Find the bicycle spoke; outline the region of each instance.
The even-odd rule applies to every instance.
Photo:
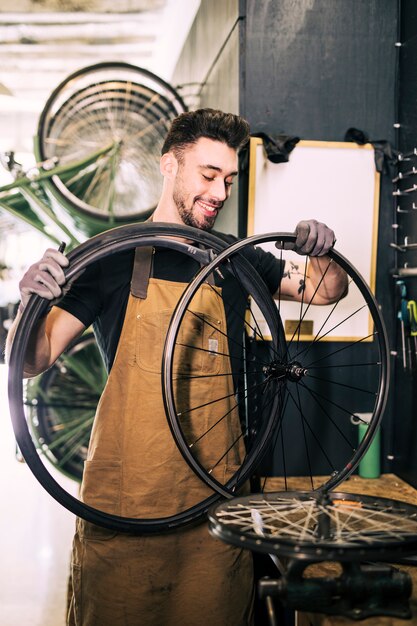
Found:
[[[182,417],[193,412],[205,407],[221,402],[224,400],[235,396],[235,392],[215,399],[203,404],[197,405],[199,406],[194,406],[184,411],[177,412],[177,417]],[[263,381],[263,382],[255,384],[251,387],[250,392],[257,388],[261,387],[265,387],[268,381]],[[228,411],[219,421],[223,420],[225,416],[229,414],[232,411]],[[217,423],[211,426],[209,430],[204,433],[205,434],[211,430]],[[239,403],[236,403],[233,408],[237,407]]]
[[[296,390],[297,392],[297,400],[295,400],[290,390],[288,392],[291,399],[296,407],[297,407],[302,428],[304,447],[307,460],[308,470],[308,475],[310,479],[311,488],[314,489],[314,484],[312,467],[310,455],[310,450],[309,446],[307,442],[306,427],[308,424],[306,418],[302,409],[301,403],[299,395],[299,389],[297,384]]]
[[[357,386],[350,385],[342,382],[329,379],[327,379],[309,374],[309,378],[323,382],[332,385],[336,385],[347,388],[357,391],[375,396],[377,395],[376,392],[371,390],[362,388]]]
[[[286,458],[284,440],[284,430],[282,427],[285,414],[289,398],[289,394],[287,393],[278,421],[277,427],[275,433],[271,442],[271,450],[273,451],[277,449],[277,445],[278,437],[280,440],[280,444],[281,458],[283,467],[284,487],[286,491],[288,488],[287,480],[288,476],[286,468]],[[266,491],[266,485],[269,477],[265,477],[263,483],[261,487],[261,492]]]
[[[330,265],[330,261],[325,271],[315,289],[313,293],[309,302],[304,310],[302,306],[300,308],[300,314],[298,323],[296,328],[288,342],[288,349],[293,342],[295,336],[299,331],[301,324],[310,308],[313,303],[314,298],[321,286],[324,280],[326,274]],[[304,290],[303,295],[301,302],[302,305],[304,302]],[[304,283],[305,281],[305,274],[304,276]]]
[[[265,338],[260,328],[256,318],[253,313],[252,308],[249,306],[246,310],[250,315],[251,319],[254,321],[251,325],[244,316],[242,318],[241,312],[233,306],[229,305],[234,314],[239,318],[243,320],[246,328],[252,333],[253,337],[264,342]],[[236,270],[232,262],[233,273],[236,278],[240,290],[247,298],[247,294],[242,284],[240,278],[236,274]],[[219,293],[213,286],[208,283],[210,287],[215,293],[218,298],[223,298]],[[229,341],[236,343],[228,334],[227,336]]]
[[[324,406],[324,404],[319,401],[316,394],[310,390],[306,385],[304,388],[310,395],[313,400],[318,406],[321,412],[325,415],[328,420],[337,430],[339,434],[346,442],[350,449],[354,450],[354,444],[348,439],[343,431],[342,431],[337,423],[328,412]],[[348,412],[350,418],[352,416],[352,412]]]
[[[301,352],[305,357],[312,348],[320,339],[322,330],[324,329],[327,323],[336,310],[337,307],[341,301],[341,298],[338,298],[331,308],[328,314],[325,318],[320,327],[313,338],[310,344]],[[352,281],[349,281],[349,285],[350,285]],[[334,329],[330,329],[331,333]]]
[[[313,366],[324,359],[329,359],[333,356],[345,350],[350,350],[354,349],[357,345],[362,343],[366,341],[372,337],[373,338],[377,336],[377,331],[353,342],[349,342],[349,344],[343,347],[328,353],[326,356],[320,358],[313,361],[308,364],[308,368],[309,367]]]
[[[314,369],[312,370],[331,369],[349,368],[366,367],[376,367],[380,365],[380,361],[375,361],[371,362],[359,362],[344,364],[340,363],[336,363],[331,365],[313,366],[310,365],[308,368],[309,370]]]
[[[265,341],[265,339],[262,332],[260,328],[257,320],[253,313],[252,308],[249,306],[247,310],[249,313],[254,324],[249,324],[245,318],[245,323],[253,333],[254,338]],[[232,268],[233,274],[236,280],[240,290],[243,295],[247,298],[247,292],[241,282],[238,271],[233,262],[232,258],[229,262]],[[237,309],[233,308],[235,314]],[[240,314],[238,311],[237,313],[239,316]]]

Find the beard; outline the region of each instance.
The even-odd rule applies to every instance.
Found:
[[[209,232],[213,227],[217,217],[217,212],[212,216],[205,216],[200,215],[197,217],[193,210],[195,203],[199,198],[198,195],[193,201],[191,207],[186,207],[183,197],[180,192],[174,190],[173,198],[179,214],[184,224],[192,227],[201,229]]]

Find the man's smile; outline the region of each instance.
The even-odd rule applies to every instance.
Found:
[[[217,212],[222,208],[223,204],[224,203],[218,202],[216,203],[212,202],[208,202],[200,198],[196,198],[195,202],[203,211],[205,213],[208,215],[213,216],[217,215]]]

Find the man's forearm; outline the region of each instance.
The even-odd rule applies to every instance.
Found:
[[[348,277],[345,271],[341,268],[337,262],[333,262],[327,255],[320,257],[309,257],[309,262],[307,274],[308,277],[306,287],[306,297],[309,301],[314,295],[314,304],[331,304],[346,296],[348,292]]]
[[[29,339],[25,355],[23,377],[32,377],[47,369],[51,363],[51,352],[49,338],[46,332],[46,316],[37,322]],[[19,310],[10,328],[6,340],[5,354],[7,363],[9,362],[13,341],[22,315]]]

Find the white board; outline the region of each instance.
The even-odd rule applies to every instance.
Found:
[[[377,233],[379,200],[379,176],[375,168],[373,147],[369,144],[361,146],[351,143],[301,141],[293,150],[287,163],[274,164],[267,159],[261,139],[252,137],[250,151],[249,202],[248,219],[248,235],[272,232],[293,232],[297,223],[304,219],[315,219],[325,223],[334,230],[337,240],[335,249],[348,259],[374,291],[375,286]],[[336,330],[328,335],[327,340],[354,340],[369,334],[370,324],[368,313],[364,311],[360,316],[355,315],[350,323],[344,323],[342,335]],[[353,287],[344,301],[340,303],[340,316],[351,310],[357,298],[362,299]],[[283,320],[296,319],[299,313],[295,303],[284,303],[281,313]],[[312,307],[311,317],[315,315],[322,317],[327,307]],[[286,252],[286,257],[303,263],[303,257]],[[277,252],[273,244],[265,247],[273,252]]]

